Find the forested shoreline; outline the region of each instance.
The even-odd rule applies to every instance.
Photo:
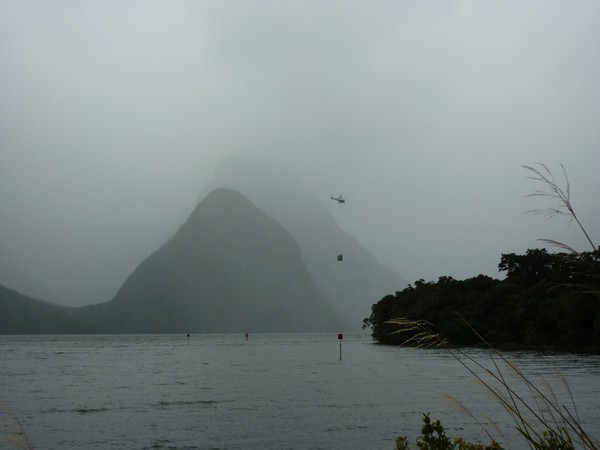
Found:
[[[580,253],[550,253],[544,249],[529,249],[524,255],[502,254],[498,269],[507,274],[504,280],[498,280],[482,274],[462,281],[445,276],[434,282],[419,281],[392,295],[388,295],[372,306],[371,316],[363,322],[372,329],[372,335],[378,343],[398,345],[419,345],[414,335],[423,331],[410,327],[400,327],[392,320],[400,318],[430,323],[436,333],[453,346],[481,345],[486,342],[498,348],[533,348],[600,353],[600,251]]]

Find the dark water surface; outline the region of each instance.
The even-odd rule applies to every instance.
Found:
[[[421,413],[428,412],[445,424],[449,435],[488,441],[475,420],[447,401],[446,394],[461,400],[498,440],[506,439],[511,448],[520,448],[510,418],[452,355],[445,351],[407,349],[375,345],[368,336],[344,335],[342,361],[336,334],[251,335],[247,342],[243,335],[191,335],[189,345],[185,335],[37,336],[0,336],[0,399],[15,411],[35,449],[328,449],[392,449],[397,435],[406,435],[413,441],[421,427]],[[562,403],[571,404],[560,378],[566,379],[574,397],[582,424],[597,437],[600,433],[600,356],[522,352],[505,354],[531,377],[545,376]],[[489,363],[487,353],[470,349],[468,354]]]

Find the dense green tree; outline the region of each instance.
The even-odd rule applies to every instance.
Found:
[[[461,281],[448,277],[440,277],[437,282],[417,281],[403,290],[384,297],[372,307],[371,315],[364,323],[371,326],[373,337],[379,342],[389,344],[402,344],[419,342],[412,338],[418,331],[407,329],[399,331],[397,323],[390,323],[391,319],[404,318],[415,321],[424,320],[434,325],[439,333],[453,345],[474,345],[482,343],[482,338],[489,343],[496,345],[543,347],[569,350],[586,350],[600,352],[600,262],[598,251],[578,254],[549,253],[544,249],[531,249],[523,255],[503,254],[498,268],[508,274],[502,281],[481,275]]]

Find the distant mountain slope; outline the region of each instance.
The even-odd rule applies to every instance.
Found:
[[[401,288],[405,283],[401,277],[380,262],[353,237],[341,230],[328,209],[287,175],[255,161],[235,158],[223,162],[219,167],[202,200],[173,238],[140,264],[123,285],[112,301],[78,309],[61,308],[5,289],[0,304],[0,333],[29,333],[112,332],[126,333],[195,332],[327,331],[360,329],[363,318],[369,316],[371,305],[384,296]],[[340,250],[340,238],[345,261],[337,262],[336,257]]]
[[[98,331],[91,323],[74,317],[74,309],[55,305],[23,295],[0,284],[0,334],[51,334],[60,333],[64,334],[75,333],[90,333]]]
[[[340,323],[331,306],[319,292],[301,259],[299,246],[285,228],[261,211],[243,195],[228,189],[218,189],[209,193],[199,204],[171,240],[140,264],[128,278],[112,301],[102,304],[82,308],[79,315],[100,322],[107,332],[272,332],[333,331],[339,329]]]
[[[13,254],[4,242],[0,240],[0,284],[10,287],[25,295],[35,298],[42,298],[53,301],[56,297],[48,289],[31,277],[18,257]]]
[[[329,209],[286,173],[260,161],[242,157],[224,159],[217,168],[213,179],[205,189],[205,193],[215,188],[222,187],[234,189],[244,194],[262,210],[283,225],[294,237],[300,246],[303,260],[321,292],[342,316],[348,329],[360,329],[363,318],[370,316],[371,305],[383,297],[406,286],[406,281],[391,269],[378,261],[376,257],[348,233],[340,229]],[[344,255],[344,262],[338,262],[336,258],[341,248]],[[329,193],[324,193],[324,197],[329,201]]]

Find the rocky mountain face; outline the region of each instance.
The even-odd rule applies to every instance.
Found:
[[[189,218],[168,242],[139,265],[110,302],[82,308],[78,317],[101,324],[106,332],[149,333],[172,332],[286,332],[339,330],[342,323],[329,302],[318,290],[301,258],[300,248],[289,232],[240,193],[227,189],[216,189],[208,194],[197,206]]]
[[[293,332],[359,330],[364,317],[369,316],[371,304],[406,284],[401,277],[379,261],[349,234],[339,228],[329,209],[286,174],[255,161],[233,158],[221,164],[193,212],[171,239],[142,262],[131,274],[113,299],[105,303],[79,308],[65,308],[30,298],[5,288],[0,289],[0,333],[71,333],[100,332],[108,333],[265,332]],[[344,256],[343,262],[336,259],[341,251]]]
[[[398,274],[380,262],[350,234],[341,229],[328,208],[285,172],[273,168],[264,162],[242,157],[233,157],[222,161],[202,196],[214,188],[225,187],[237,190],[246,196],[263,211],[285,227],[300,245],[302,259],[322,295],[331,302],[334,308],[342,317],[346,329],[359,330],[365,317],[369,317],[371,306],[384,296],[406,287],[406,281]],[[323,200],[330,203],[329,193],[324,193]],[[343,253],[343,261],[336,260],[339,253]],[[350,202],[341,208],[352,206]]]

